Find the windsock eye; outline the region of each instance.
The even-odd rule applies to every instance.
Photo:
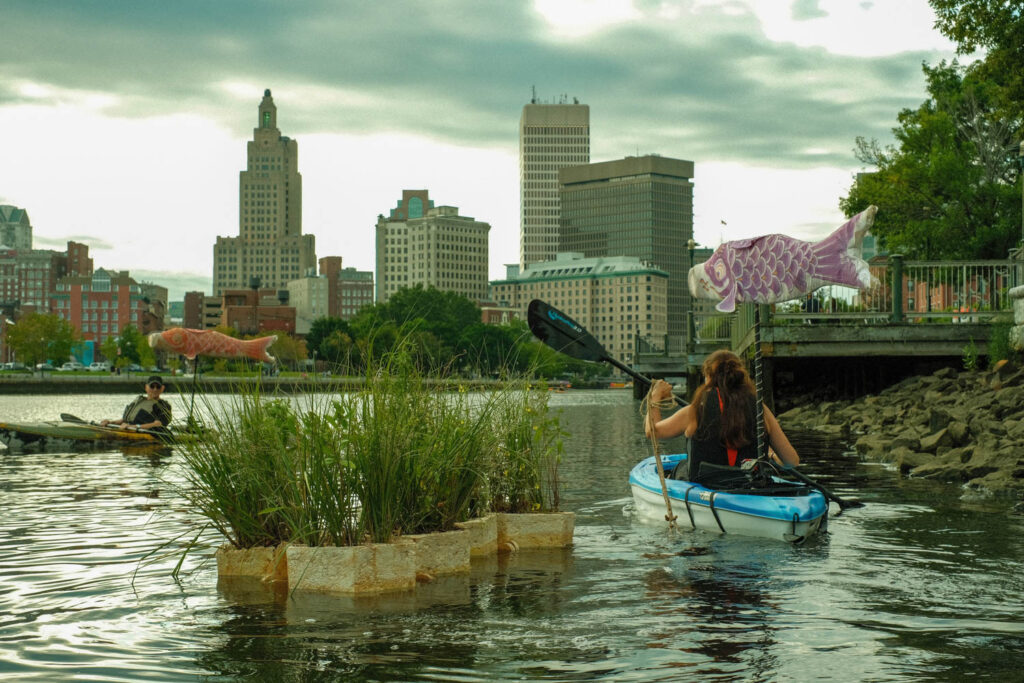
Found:
[[[725,280],[726,274],[726,267],[723,261],[718,261],[714,266],[714,273],[716,280],[721,281]]]

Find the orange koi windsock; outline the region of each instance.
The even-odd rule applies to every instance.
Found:
[[[160,332],[154,332],[149,335],[149,344],[155,349],[161,349],[183,355],[190,360],[199,355],[211,357],[228,358],[238,358],[245,357],[255,360],[271,363],[276,362],[274,357],[268,354],[267,350],[276,339],[275,335],[249,340],[239,340],[213,330],[196,330],[177,327]]]

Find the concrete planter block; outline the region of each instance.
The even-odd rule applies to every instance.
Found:
[[[510,549],[567,547],[572,544],[574,527],[574,512],[554,512],[552,513],[530,513],[522,514],[500,513],[498,517],[498,548],[504,550]]]
[[[435,576],[468,572],[470,568],[471,545],[471,533],[465,529],[447,532],[404,536],[403,540],[411,543],[415,546],[416,562],[416,572]]]
[[[1011,328],[1009,334],[1009,343],[1012,348],[1017,351],[1024,351],[1024,325],[1018,325]]]
[[[492,514],[482,518],[477,518],[464,522],[455,524],[456,528],[467,531],[470,535],[470,552],[472,557],[486,556],[495,553],[497,549],[497,535],[498,515]]]
[[[265,581],[286,581],[288,577],[287,561],[284,546],[238,549],[226,544],[218,548],[215,555],[219,577],[246,577],[255,578]]]
[[[343,547],[313,547],[293,545],[287,548],[289,590],[350,594],[357,593],[378,593],[412,589],[416,582],[416,548],[414,543],[405,542],[390,544],[377,544]]]

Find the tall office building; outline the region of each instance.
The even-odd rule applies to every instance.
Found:
[[[519,131],[520,153],[520,199],[521,221],[520,244],[520,265],[522,271],[531,263],[553,260],[559,250],[559,170],[564,167],[590,163],[590,149],[589,106],[577,102],[553,104],[538,103],[535,97],[522,111]]]
[[[565,168],[560,171],[561,221],[559,251],[583,253],[586,257],[631,256],[651,264],[668,273],[668,334],[678,339],[686,332],[686,314],[691,305],[687,279],[690,263],[688,243],[693,234],[693,162],[651,155]]]
[[[489,224],[458,213],[458,208],[451,206],[434,207],[426,190],[405,190],[397,208],[392,210],[389,217],[379,216],[376,228],[376,301],[383,302],[401,288],[421,285],[459,294],[476,301],[486,299],[489,249]]]
[[[316,266],[314,235],[302,235],[302,188],[297,159],[297,142],[281,134],[276,121],[276,108],[268,88],[258,108],[258,122],[251,141],[247,142],[247,167],[240,172],[239,195],[239,237],[218,237],[214,249],[213,291],[218,296],[226,289],[251,288],[253,278],[259,278],[260,287],[283,290],[289,281],[299,278]]]

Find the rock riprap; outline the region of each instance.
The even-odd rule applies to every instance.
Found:
[[[829,402],[799,406],[779,415],[782,426],[821,431],[846,438],[865,459],[893,463],[905,475],[962,484],[979,492],[1024,498],[1024,370],[1003,362],[990,372],[959,372],[947,367],[928,376],[911,377],[874,395],[851,401]]]

